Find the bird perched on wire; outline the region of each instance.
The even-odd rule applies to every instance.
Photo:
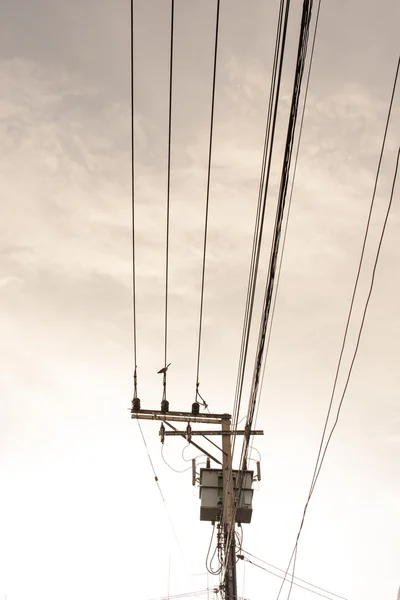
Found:
[[[168,369],[171,364],[170,362],[167,366],[161,369],[156,373],[159,374],[166,374],[166,373]]]

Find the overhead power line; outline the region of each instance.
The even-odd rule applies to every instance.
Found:
[[[206,589],[198,591],[182,593],[180,594],[170,595],[152,599],[153,600],[173,600],[184,599],[202,596],[210,592],[213,593],[215,590],[215,588],[206,588]]]
[[[165,299],[164,340],[164,368],[167,368],[168,333],[168,295],[169,273],[169,245],[170,223],[170,200],[171,166],[172,117],[172,103],[173,69],[173,53],[174,31],[174,0],[171,0],[171,14],[170,37],[169,79],[169,97],[168,120],[168,140],[167,163],[167,189],[166,212],[166,245],[165,268]],[[166,380],[166,372],[163,379]]]
[[[232,418],[234,432],[238,429],[240,408],[242,399],[244,379],[246,370],[249,343],[254,305],[261,249],[263,236],[265,215],[274,143],[283,66],[286,44],[287,25],[289,16],[290,0],[281,0],[279,10],[276,34],[274,57],[272,71],[266,123],[257,208],[255,221],[247,291],[239,361]],[[234,455],[236,439],[235,433],[232,440],[232,455]],[[227,505],[227,497],[224,496],[223,507]]]
[[[226,548],[231,549],[237,508],[241,495],[244,473],[246,468],[250,443],[251,432],[258,395],[260,376],[264,354],[267,328],[269,320],[272,294],[274,288],[276,271],[283,217],[285,206],[293,145],[301,86],[308,45],[309,27],[311,18],[312,0],[304,0],[300,27],[296,66],[284,154],[273,235],[260,324],[258,340],[248,407],[244,438],[241,453],[240,466],[236,482],[234,504],[228,528]],[[284,13],[282,40],[280,50],[279,81],[282,69],[290,2],[288,0]],[[225,552],[223,573],[224,578],[228,567],[229,552]],[[264,185],[263,194],[266,199],[268,185]],[[227,497],[225,494],[224,503],[224,512],[227,505]],[[274,117],[276,121],[277,104],[276,103]],[[277,26],[281,21],[281,16]]]
[[[264,383],[265,372],[269,350],[270,343],[278,293],[280,284],[280,280],[283,260],[286,243],[294,186],[296,178],[299,155],[306,110],[311,73],[315,48],[315,45],[319,22],[321,4],[321,0],[319,0],[318,5],[314,28],[313,38],[311,50],[304,96],[303,104],[296,149],[294,165],[287,210],[285,221],[284,231],[282,243],[282,247],[277,274],[275,291],[274,295],[267,341],[266,346],[263,369],[254,423],[254,429],[256,426],[260,404],[260,400]]]
[[[334,597],[340,600],[347,600],[344,596],[339,595],[321,587],[311,583],[305,580],[298,577],[292,577],[296,580],[314,588],[322,592],[329,594],[329,597]],[[243,553],[264,564],[280,572],[281,573],[285,573],[285,570],[278,567],[256,556],[245,550],[242,550],[242,554]],[[251,563],[253,564],[261,568],[260,565],[256,565],[255,563]],[[277,574],[270,571],[267,571],[275,575]],[[247,561],[246,557],[243,558]],[[293,583],[297,586],[296,582]],[[279,574],[278,576],[282,578]]]
[[[205,277],[208,231],[209,208],[211,173],[212,157],[213,141],[214,120],[215,104],[216,76],[218,50],[219,28],[220,0],[217,0],[215,31],[214,53],[213,66],[212,89],[210,121],[210,129],[208,155],[207,182],[206,189],[205,219],[204,224],[203,253],[202,263],[199,319],[197,356],[196,379],[196,385],[195,402],[199,395],[199,385],[201,350],[204,300]]]
[[[136,316],[136,274],[135,231],[136,227],[135,212],[135,137],[134,114],[135,110],[134,93],[134,11],[133,4],[134,0],[131,0],[130,11],[130,76],[130,85],[131,129],[131,206],[132,228],[132,299],[133,321],[133,357],[134,397],[136,398],[138,394],[137,389],[137,339]]]
[[[154,464],[152,460],[148,446],[139,420],[137,422],[141,435],[145,448],[154,477],[155,481],[161,497],[168,520],[176,543],[182,558],[185,563],[185,560],[181,545],[173,522],[163,493],[161,487],[158,477],[155,470]]]
[[[278,106],[284,55],[285,54],[287,25],[289,13],[290,1],[286,2],[286,11],[285,7],[285,0],[281,0],[278,18],[275,45],[266,123],[257,208],[255,221],[247,291],[240,353],[233,411],[233,429],[237,430],[247,362],[247,358],[257,280],[261,247],[264,229],[264,223],[273,149],[274,145]],[[234,434],[232,444],[232,455],[235,449],[236,436]]]
[[[299,588],[303,589],[317,596],[325,598],[329,600],[333,600],[333,596],[331,595],[328,596],[310,588],[300,584],[292,580],[293,585],[294,585]],[[244,557],[244,560],[249,563],[268,573],[277,577],[283,580],[283,576],[255,563],[249,559],[248,559]]]
[[[270,313],[272,294],[274,288],[277,262],[283,217],[285,207],[287,190],[297,113],[302,79],[308,42],[309,27],[311,16],[312,0],[304,0],[297,58],[296,69],[285,148],[280,185],[272,244],[261,319],[251,390],[250,395],[246,425],[251,428],[254,415],[260,377],[262,361],[264,354],[267,329]],[[242,452],[242,465],[247,456],[249,441],[245,436]]]
[[[266,334],[269,321],[271,302],[274,286],[284,210],[285,206],[293,145],[301,86],[308,44],[309,29],[313,0],[304,0],[300,29],[296,66],[288,126],[284,154],[280,184],[268,271],[265,289],[263,305],[255,360],[245,429],[249,432],[244,437],[242,448],[239,473],[237,479],[237,488],[235,494],[235,504],[231,521],[230,535],[233,529],[238,502],[242,488],[244,471],[247,461],[250,442],[250,432],[252,427],[257,399],[266,340]]]
[[[357,272],[340,353],[335,375],[334,382],[316,462],[308,496],[303,510],[303,514],[290,560],[286,572],[287,576],[293,560],[293,573],[294,575],[299,540],[304,524],[306,513],[319,476],[332,437],[338,423],[344,399],[346,394],[352,371],[357,355],[365,320],[367,311],[375,280],[375,275],[387,222],[391,209],[398,165],[398,156],[397,161],[392,190],[375,258],[368,295],[365,303],[361,322],[354,351],[341,397],[338,406],[335,419],[324,447],[324,443],[338,380],[341,365],[353,310],[354,303],[364,259],[365,250],[375,201],[376,193],[390,120],[399,71],[400,61],[399,57],[396,69],[381,148],[370,206]],[[277,600],[279,599],[286,577],[286,575],[278,593]],[[292,585],[287,598],[290,598]]]

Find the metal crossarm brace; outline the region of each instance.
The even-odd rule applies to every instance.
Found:
[[[244,430],[230,431],[207,430],[201,431],[203,430],[191,430],[190,433],[191,436],[196,435],[202,435],[200,436],[209,435],[216,435],[229,436],[233,434],[236,435],[245,435],[248,433]],[[187,431],[182,431],[174,430],[176,431],[165,432],[165,436],[175,436],[179,435],[183,436],[187,435]],[[259,430],[250,431],[250,435],[263,435],[265,431]]]

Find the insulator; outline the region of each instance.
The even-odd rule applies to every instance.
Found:
[[[248,460],[244,459],[243,464],[244,469],[242,470],[247,471],[247,461]]]
[[[207,456],[206,463],[206,468],[209,469],[211,468],[210,458],[208,457]]]
[[[169,401],[165,400],[162,400],[161,405],[161,412],[167,413],[169,410]]]
[[[193,415],[197,415],[199,414],[200,406],[198,402],[197,401],[192,404],[192,413]]]
[[[192,459],[192,486],[195,486],[196,482],[196,458]]]
[[[259,482],[261,479],[261,470],[260,461],[257,461],[256,466],[257,464],[257,478]]]
[[[164,444],[165,436],[165,427],[163,423],[162,422],[159,433],[161,439],[161,443]]]
[[[132,401],[132,409],[135,413],[136,412],[140,411],[141,407],[140,399],[135,397],[134,397]]]
[[[188,423],[186,430],[186,439],[190,444],[191,440],[191,436],[192,437],[191,433],[192,429],[190,425],[190,423]]]

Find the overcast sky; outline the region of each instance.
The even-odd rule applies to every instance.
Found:
[[[130,191],[130,2],[112,0],[0,0],[0,332],[0,594],[11,600],[148,600],[167,595],[170,563],[170,594],[201,590],[218,582],[204,573],[212,525],[199,521],[198,490],[191,487],[191,472],[175,473],[161,459],[157,423],[143,423],[143,430],[177,536],[173,535],[136,422],[128,417],[132,392],[132,269]],[[280,286],[257,425],[266,433],[254,442],[262,457],[262,481],[255,487],[253,523],[244,527],[244,549],[281,568],[287,567],[308,489],[331,391],[363,237],[399,51],[400,5],[397,0],[323,0]],[[397,186],[361,344],[339,423],[309,509],[298,553],[296,575],[352,600],[395,600],[400,580],[400,374],[400,192]],[[232,411],[260,169],[278,3],[259,0],[221,0],[221,10],[200,389],[212,412]],[[176,0],[171,191],[171,227],[168,397],[172,409],[189,410],[194,394],[215,13],[215,0]],[[158,369],[163,366],[165,223],[170,3],[165,0],[135,0],[135,51],[138,344],[139,390],[143,408],[159,408],[162,390]],[[395,97],[373,217],[343,372],[349,366],[389,195],[400,138],[400,88]],[[260,284],[265,280],[297,45],[301,2],[292,3],[278,132],[260,273]],[[239,594],[248,600],[275,599],[281,581],[252,565],[238,563]],[[168,438],[163,454],[176,470],[185,470],[182,439]],[[314,598],[309,592],[294,587],[291,600]],[[255,311],[258,321],[262,284]],[[188,448],[184,458],[198,455]]]

